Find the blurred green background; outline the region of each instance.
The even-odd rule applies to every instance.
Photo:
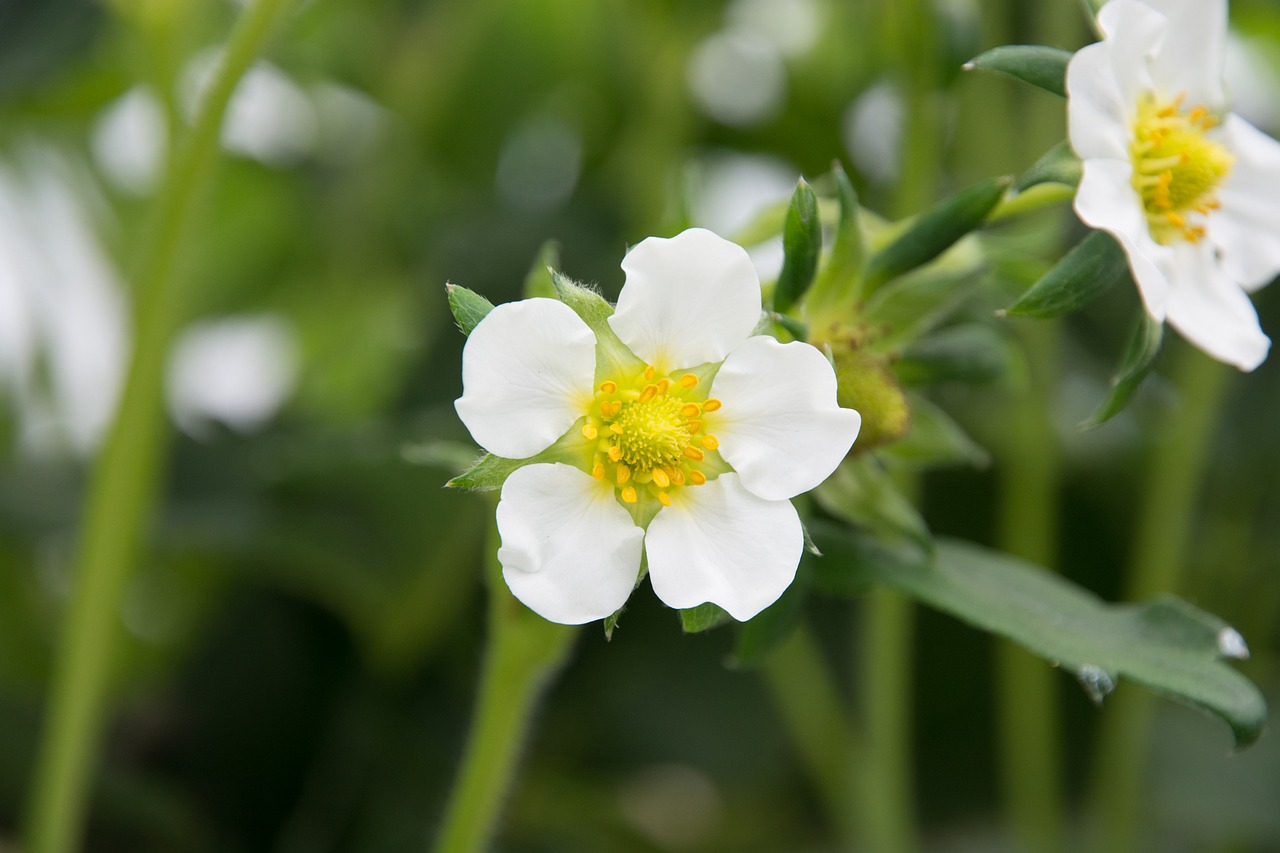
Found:
[[[545,241],[558,241],[561,269],[616,296],[625,246],[694,223],[731,235],[839,159],[872,211],[902,216],[980,178],[1023,170],[1064,134],[1063,102],[1007,79],[961,73],[962,62],[995,44],[1033,42],[1074,49],[1092,39],[1076,0],[595,0],[318,0],[299,4],[239,91],[222,132],[225,155],[205,196],[178,276],[194,312],[171,357],[167,399],[176,434],[162,500],[119,615],[126,652],[112,676],[114,709],[93,791],[88,851],[396,851],[423,848],[436,826],[466,731],[484,638],[482,550],[492,508],[483,497],[443,491],[442,483],[476,451],[453,414],[463,342],[446,310],[443,282],[456,281],[498,302],[514,298]],[[130,284],[166,151],[190,113],[239,7],[220,0],[0,0],[0,850],[16,849],[89,466],[113,409],[130,341]],[[590,626],[541,711],[496,849],[518,851],[710,851],[839,849],[763,680],[723,666],[733,639],[728,630],[687,637],[645,586],[637,593],[611,643]],[[1254,653],[1242,668],[1280,705],[1280,444],[1280,367],[1232,378],[1204,486],[1183,595],[1241,629]],[[1063,325],[1064,379],[1045,396],[1064,462],[1062,571],[1108,599],[1119,596],[1145,456],[1179,416],[1180,400],[1157,371],[1128,412],[1095,432],[1074,429],[1102,396],[1138,300],[1116,291]],[[990,639],[940,615],[920,613],[910,660],[916,808],[926,850],[1013,850],[996,785]],[[1280,751],[1271,738],[1236,756],[1220,722],[1161,703],[1141,820],[1149,850],[1280,851]],[[920,498],[934,531],[991,542],[1009,384],[937,388],[936,398],[993,452],[993,465],[931,473]],[[1280,133],[1280,9],[1266,0],[1237,1],[1230,75],[1239,110],[1270,133]],[[1072,827],[1083,826],[1093,731],[1105,713],[1062,678]],[[1082,233],[1066,206],[987,237],[1030,270],[1042,268]],[[851,692],[856,690],[858,602],[815,601],[808,622]],[[1048,327],[991,318],[1009,289],[992,271],[983,316],[1014,346]],[[1257,295],[1264,329],[1280,333],[1280,293]],[[754,249],[765,277],[777,269],[779,246]]]

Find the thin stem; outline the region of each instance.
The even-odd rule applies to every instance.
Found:
[[[1174,369],[1181,407],[1168,437],[1152,448],[1127,580],[1126,598],[1132,600],[1176,592],[1181,584],[1184,561],[1194,526],[1194,516],[1202,477],[1230,370],[1188,346],[1180,349]],[[1095,814],[1101,815],[1105,851],[1131,851],[1135,846],[1140,818],[1142,780],[1146,765],[1152,706],[1149,695],[1118,692],[1106,708],[1098,741],[1093,784]]]
[[[1048,665],[1013,644],[1002,640],[996,647],[998,732],[1005,803],[1022,849],[1052,853],[1063,849],[1062,762],[1058,747],[1060,729],[1057,676]],[[1059,463],[1056,440],[1048,418],[1049,390],[1057,387],[1060,328],[1054,323],[1039,323],[1022,336],[1029,366],[1028,388],[1005,405],[1009,428],[1000,457],[998,544],[1006,552],[1045,566],[1054,565],[1058,538],[1058,501]]]
[[[545,621],[514,600],[501,580],[499,567],[493,555],[488,568],[490,595],[488,626],[489,636],[475,713],[461,765],[433,849],[438,853],[471,853],[484,849],[494,832],[516,768],[520,748],[530,724],[530,718],[543,691],[567,658],[576,630]],[[496,556],[497,536],[495,527],[491,532],[489,553]]]
[[[157,201],[151,241],[137,278],[134,349],[120,405],[90,480],[75,563],[75,583],[58,650],[48,716],[39,749],[29,809],[27,847],[29,853],[62,853],[74,849],[83,823],[98,743],[106,714],[121,599],[139,551],[141,537],[156,498],[168,436],[163,407],[163,369],[170,342],[182,318],[183,295],[174,278],[199,191],[216,159],[219,128],[231,95],[289,0],[259,0],[239,20],[184,146],[176,153]]]
[[[877,589],[866,595],[863,630],[861,635],[863,700],[866,714],[864,759],[860,767],[858,815],[863,828],[866,849],[891,853],[906,853],[919,847],[916,828],[911,740],[912,726],[912,662],[915,609],[910,600],[891,590]]]
[[[764,660],[761,671],[804,766],[821,798],[832,828],[838,835],[844,848],[852,848],[857,840],[854,816],[848,806],[851,768],[861,767],[863,750],[855,738],[829,668],[811,631],[802,626]]]

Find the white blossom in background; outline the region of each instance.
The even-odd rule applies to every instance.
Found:
[[[207,430],[210,421],[219,422],[239,432],[248,433],[261,429],[290,398],[296,385],[299,363],[296,339],[292,327],[282,316],[261,314],[223,318],[197,323],[183,331],[176,342],[171,357],[168,376],[168,398],[174,421],[187,433],[198,436]]]
[[[1264,361],[1270,345],[1247,293],[1266,285],[1280,270],[1280,145],[1229,110],[1223,81],[1227,26],[1226,0],[1110,0],[1098,15],[1104,39],[1077,52],[1067,71],[1069,136],[1085,167],[1074,205],[1082,220],[1115,236],[1123,247],[1147,311],[1155,320],[1166,321],[1210,356],[1249,371]]]
[[[140,86],[131,89],[106,107],[95,121],[91,141],[91,149],[96,163],[105,176],[118,188],[139,196],[149,194],[159,178],[168,145],[168,137],[163,108],[153,91],[146,87]]]
[[[520,467],[505,480],[497,513],[503,576],[517,598],[550,621],[576,625],[608,617],[622,607],[638,581],[643,552],[654,591],[669,606],[682,609],[712,601],[738,620],[747,620],[776,600],[792,581],[804,546],[800,519],[790,499],[821,484],[851,448],[861,422],[857,412],[837,406],[835,373],[825,357],[811,345],[752,335],[761,313],[760,284],[745,250],[707,230],[693,228],[671,239],[644,239],[621,263],[626,276],[617,306],[600,337],[570,308],[558,300],[535,298],[497,306],[472,330],[463,353],[463,394],[455,407],[476,442],[497,456],[522,460],[566,442],[579,464],[537,462]]]
[[[118,274],[99,237],[89,174],[37,142],[23,149],[13,161],[0,164],[0,396],[13,411],[22,451],[41,454],[69,451],[83,456],[93,451],[113,415],[129,348],[128,316],[123,288]]]

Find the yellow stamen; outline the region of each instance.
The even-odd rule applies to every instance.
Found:
[[[667,468],[666,470],[670,478],[672,483],[678,486],[684,485],[686,477],[683,471],[677,467]]]
[[[619,423],[615,423],[610,425],[610,430],[613,434],[618,435],[623,435],[624,429]]]
[[[680,411],[681,417],[688,419],[697,417],[700,413],[700,409],[698,405],[694,403],[689,403],[682,407]]]
[[[600,391],[606,394],[612,394],[617,392],[617,383],[611,380],[607,380],[600,385]]]
[[[592,472],[593,478],[598,481],[603,479],[605,472],[605,467],[603,463],[597,462],[594,466]]]
[[[663,491],[659,491],[657,494],[657,498],[662,505],[666,507],[671,506],[671,500],[667,492]]]
[[[622,456],[622,451],[616,444],[609,447],[607,454],[610,460],[616,462],[620,460]]]
[[[701,438],[701,441],[703,447],[709,450],[716,450],[719,445],[718,439],[713,435],[706,435]]]
[[[625,485],[631,476],[631,470],[625,465],[619,464],[616,470],[616,480],[619,486]]]
[[[595,425],[591,423],[587,423],[583,425],[581,432],[584,438],[590,441],[595,440],[598,436],[598,431]]]
[[[670,385],[670,380],[666,378],[662,378],[657,384],[659,394],[665,394],[668,392]]]
[[[680,377],[679,381],[680,385],[686,389],[692,389],[698,382],[698,377],[690,372]]]
[[[656,468],[651,472],[653,481],[661,488],[668,488],[672,482],[664,470],[660,468]]]
[[[703,424],[701,420],[693,420],[688,422],[684,425],[684,429],[691,434],[698,432],[702,428]]]
[[[627,503],[636,503],[637,499],[637,492],[633,486],[628,485],[621,490],[621,498]]]
[[[657,385],[647,385],[641,392],[637,402],[643,403],[648,402],[658,395],[659,391]]]
[[[689,470],[688,478],[690,483],[695,486],[699,486],[705,484],[707,480],[706,476],[700,470],[694,469]]]
[[[706,457],[703,451],[691,445],[684,447],[682,453],[687,457],[696,461],[701,461]]]
[[[720,409],[722,405],[721,401],[715,398],[709,398],[702,403],[702,410],[705,412],[714,412]]]
[[[652,380],[655,373],[655,367],[652,365],[648,365],[643,373],[645,381]]]

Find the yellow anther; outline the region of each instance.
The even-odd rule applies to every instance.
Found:
[[[615,400],[613,401],[605,401],[601,403],[602,414],[606,417],[616,417],[621,411],[623,401]]]
[[[679,468],[674,467],[666,469],[671,482],[678,486],[680,485],[684,485],[686,479],[684,472]]]
[[[1166,218],[1169,223],[1175,227],[1182,228],[1185,224],[1185,219],[1180,215],[1173,212],[1166,213]]]
[[[613,434],[618,435],[623,435],[624,429],[619,423],[615,423],[610,425],[610,430]]]
[[[620,460],[622,456],[622,450],[616,445],[611,445],[606,453],[611,461],[616,462]]]
[[[623,464],[619,464],[616,470],[616,480],[619,486],[625,485],[631,476],[630,468]]]
[[[693,434],[697,432],[702,428],[703,424],[701,420],[690,420],[684,426],[684,428],[688,433]]]
[[[584,438],[588,440],[595,440],[598,436],[598,431],[595,425],[591,423],[587,423],[583,425],[581,432]]]
[[[669,494],[664,491],[659,491],[657,494],[657,499],[663,506],[667,507],[671,506],[671,500]]]
[[[695,486],[699,486],[705,484],[707,480],[706,476],[700,471],[696,469],[691,469],[688,475],[689,482]]]
[[[698,405],[694,403],[689,403],[682,407],[679,414],[685,419],[696,418],[700,413],[700,409]]]
[[[702,410],[705,412],[714,412],[720,409],[722,405],[721,401],[715,398],[709,398],[702,403]]]
[[[706,435],[701,438],[701,441],[703,447],[709,450],[716,450],[719,445],[718,439],[713,435]]]
[[[668,488],[672,482],[664,470],[660,468],[656,468],[651,472],[652,476],[653,482],[661,488]]]
[[[643,375],[645,380],[652,380],[655,374],[655,367],[652,365],[648,365],[645,370]]]
[[[598,481],[603,479],[605,472],[605,467],[603,463],[597,462],[594,466],[592,472],[593,478]]]
[[[700,449],[690,445],[683,448],[682,453],[685,456],[696,461],[702,461],[705,457],[704,452]]]
[[[628,485],[621,490],[621,498],[627,503],[636,503],[637,499],[637,492],[633,486]]]
[[[659,391],[658,387],[655,385],[647,385],[641,392],[638,401],[642,403],[647,402],[651,400],[658,395]]]
[[[699,381],[697,376],[691,373],[687,373],[680,377],[679,382],[682,387],[686,389],[693,388]]]
[[[606,394],[612,394],[617,392],[617,383],[611,380],[607,380],[600,384],[599,390]]]
[[[670,380],[666,378],[662,378],[657,384],[659,394],[665,394],[668,392],[670,385]]]

